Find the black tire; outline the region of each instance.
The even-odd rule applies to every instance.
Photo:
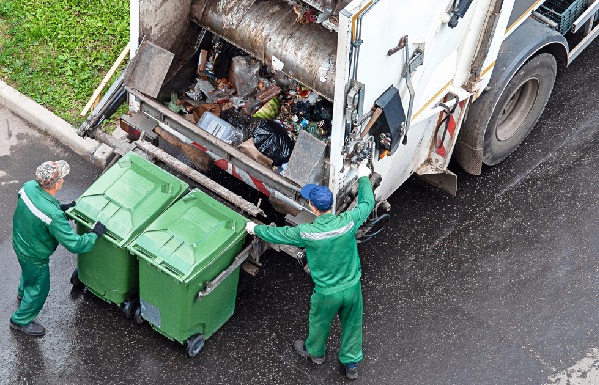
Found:
[[[200,334],[193,336],[188,339],[186,345],[186,355],[189,357],[194,357],[198,355],[202,350],[204,346],[206,340],[204,336]]]
[[[137,307],[134,314],[134,319],[137,324],[143,324],[144,322],[144,320],[141,314],[141,306],[137,306]]]
[[[511,78],[505,87],[493,109],[485,132],[484,141],[483,162],[487,165],[494,165],[502,161],[516,149],[524,140],[533,128],[543,111],[552,91],[557,73],[557,63],[553,55],[544,53],[536,56],[522,66]]]
[[[78,277],[78,268],[76,268],[73,272],[70,278],[70,283],[74,286],[81,286],[82,284]]]

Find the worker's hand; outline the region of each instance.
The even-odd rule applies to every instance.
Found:
[[[94,226],[94,227],[91,232],[95,233],[99,239],[106,231],[106,227],[102,223],[98,221]]]
[[[255,235],[254,229],[256,225],[257,224],[251,221],[250,221],[248,222],[247,222],[245,226],[245,230],[246,230],[248,234],[253,235]]]
[[[69,203],[66,203],[60,204],[60,208],[63,212],[68,210],[70,208],[75,206],[77,202],[73,201]]]
[[[365,176],[367,177],[370,176],[371,171],[369,167],[367,166],[366,162],[362,162],[359,166],[357,170],[357,174],[358,178]]]

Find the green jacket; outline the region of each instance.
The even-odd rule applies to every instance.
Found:
[[[364,223],[374,206],[374,195],[368,178],[363,177],[359,179],[358,198],[358,204],[353,210],[345,212],[339,215],[329,214],[320,215],[311,223],[301,224],[295,227],[288,226],[280,227],[275,227],[264,225],[256,225],[254,232],[261,238],[270,243],[293,245],[299,247],[305,247],[308,264],[317,291],[323,294],[331,294],[345,289],[357,283],[361,276],[361,271],[355,235],[359,227]]]
[[[42,262],[48,262],[50,256],[56,249],[59,244],[63,245],[67,250],[73,253],[82,253],[90,251],[93,247],[97,239],[97,234],[89,233],[80,236],[73,232],[64,213],[60,208],[60,203],[51,195],[42,189],[36,181],[32,180],[25,183],[18,193],[18,199],[13,219],[13,247],[18,256],[38,260]]]

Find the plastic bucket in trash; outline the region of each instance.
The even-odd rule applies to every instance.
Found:
[[[107,228],[105,235],[98,240],[90,252],[79,254],[77,260],[79,280],[91,291],[99,297],[108,301],[120,304],[129,299],[138,297],[138,259],[129,253],[125,246],[172,203],[186,192],[189,185],[134,153],[130,152],[104,173],[77,199],[76,204],[67,214],[76,220],[78,232],[82,233],[91,229],[96,221],[102,222]]]
[[[127,248],[139,257],[139,279],[141,314],[156,330],[169,338],[183,343],[191,336],[202,335],[207,339],[226,322],[234,312],[240,268],[236,269],[209,294],[199,301],[198,293],[204,289],[207,282],[213,279],[228,267],[240,251],[245,238],[245,218],[199,190],[193,190],[162,214],[138,237]]]

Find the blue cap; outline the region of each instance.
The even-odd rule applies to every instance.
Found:
[[[333,194],[327,187],[314,184],[307,184],[302,188],[301,192],[301,196],[313,203],[311,204],[320,211],[325,211],[329,210],[332,206],[333,202]]]

